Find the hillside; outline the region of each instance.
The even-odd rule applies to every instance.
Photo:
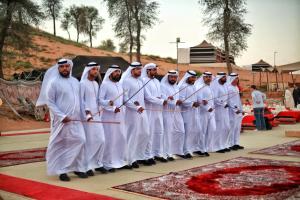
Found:
[[[6,53],[6,58],[4,62],[4,70],[5,78],[9,78],[13,73],[18,72],[29,70],[34,68],[38,69],[43,68],[47,68],[53,65],[56,61],[58,59],[62,57],[72,58],[78,55],[103,56],[117,56],[122,57],[129,62],[129,57],[125,54],[107,51],[95,48],[90,48],[86,45],[77,43],[60,37],[56,37],[46,32],[34,29],[36,30],[32,30],[33,43],[32,47],[26,52],[20,52],[9,49],[9,53]],[[154,62],[160,66],[163,66],[171,69],[172,68],[176,67],[175,61],[172,59],[168,59],[160,58],[157,56],[142,56],[142,63]],[[159,73],[164,73],[164,70]]]
[[[125,54],[107,51],[95,48],[90,48],[86,45],[77,43],[73,41],[67,40],[61,37],[56,37],[44,31],[33,29],[32,31],[33,43],[32,47],[25,53],[20,52],[9,49],[9,53],[6,54],[6,58],[4,62],[4,70],[5,78],[10,79],[15,72],[29,71],[32,69],[38,69],[42,68],[46,69],[53,65],[56,61],[58,59],[62,57],[72,58],[78,55],[101,56],[117,56],[122,57],[129,62],[129,57]],[[141,60],[143,64],[154,62],[159,66],[159,74],[164,74],[171,69],[176,69],[176,65],[173,59],[167,58],[161,58],[158,56],[149,55],[147,56],[142,56]],[[243,86],[248,86],[251,84],[259,84],[259,74],[254,74],[250,71],[240,69],[235,71],[240,74],[241,84]],[[178,65],[181,77],[187,69],[191,69],[203,72],[207,70],[211,71],[212,73],[216,73],[219,71],[228,71],[224,68],[216,67],[203,68],[203,67],[183,65]],[[291,77],[288,73],[283,76],[284,83],[292,82]],[[276,78],[274,73],[269,73],[268,77],[270,82],[275,82]],[[267,76],[266,78],[266,73],[262,73],[262,85],[266,84]],[[297,82],[300,82],[300,76],[293,75]],[[280,83],[283,78],[280,77],[278,79]]]

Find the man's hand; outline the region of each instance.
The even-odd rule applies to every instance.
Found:
[[[137,112],[141,114],[142,112],[143,114],[144,108],[143,107],[140,107]]]
[[[67,123],[71,121],[72,120],[68,117],[65,117],[62,121],[63,123]]]
[[[163,106],[166,106],[167,104],[167,100],[164,100],[163,102]]]
[[[208,112],[212,112],[213,110],[213,108],[209,108]]]
[[[174,100],[173,96],[169,96],[168,99],[169,100]]]
[[[134,104],[135,106],[139,106],[140,105],[138,101],[135,101]]]
[[[182,101],[181,100],[177,100],[176,103],[177,107],[178,106],[182,105]]]
[[[117,113],[121,111],[120,108],[117,107],[114,111],[114,113]]]
[[[202,100],[203,105],[207,105],[208,103],[208,101],[206,100]]]
[[[109,106],[113,106],[114,104],[114,103],[111,99],[109,102]]]
[[[197,107],[196,108],[200,106],[200,103],[198,102],[194,102],[193,105],[193,107]]]

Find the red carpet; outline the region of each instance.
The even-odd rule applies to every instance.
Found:
[[[28,163],[45,161],[45,159],[46,147],[42,148],[30,149],[22,150],[8,151],[4,152],[0,152],[0,167],[4,167],[9,166],[23,164]]]
[[[42,200],[114,200],[114,198],[109,197],[101,195],[90,193],[72,189],[52,185],[20,178],[15,177],[2,174],[0,174],[0,189],[8,192],[13,193],[35,199]]]
[[[297,141],[294,141],[286,143],[273,146],[267,148],[261,149],[257,151],[252,152],[250,153],[259,154],[273,155],[284,156],[289,156],[300,157],[300,149],[299,151],[300,144],[300,140],[295,140]]]
[[[182,200],[193,199],[228,200],[271,199],[276,200],[290,198],[299,197],[300,193],[300,162],[293,162],[273,160],[255,158],[239,157],[230,160],[177,172],[173,172],[159,177],[147,179],[127,184],[113,187],[117,189],[165,199],[178,199]]]
[[[13,136],[26,135],[41,134],[48,134],[51,132],[47,131],[42,131],[44,132],[29,132],[15,133],[1,133],[0,136],[7,136],[5,137],[9,136]]]

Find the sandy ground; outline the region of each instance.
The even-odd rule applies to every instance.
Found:
[[[22,120],[21,119],[17,120],[3,116],[0,115],[0,132],[6,131],[21,130],[33,129],[48,128],[50,127],[50,123],[41,121],[37,121],[29,118]]]
[[[134,200],[139,199],[149,199],[149,197],[126,193],[124,192],[111,189],[112,186],[114,186],[161,175],[171,172],[183,170],[198,166],[214,163],[241,156],[270,159],[274,159],[288,161],[300,161],[299,158],[288,156],[273,156],[257,154],[250,154],[248,153],[263,148],[295,140],[298,138],[289,138],[284,136],[285,130],[300,130],[300,123],[294,125],[282,125],[270,131],[245,131],[241,136],[241,144],[245,146],[245,150],[243,150],[222,154],[211,153],[211,156],[203,158],[195,157],[191,160],[186,160],[178,159],[174,162],[162,163],[149,167],[142,167],[136,170],[121,170],[114,173],[103,175],[98,174],[85,180],[76,178],[75,176],[71,175],[72,181],[67,183],[59,181],[57,177],[50,177],[46,175],[46,166],[45,162],[32,163],[8,167],[0,168],[0,173],[6,174],[55,185],[76,189],[89,192],[101,194],[123,199],[130,199]],[[35,147],[43,147],[47,145],[49,134],[44,134],[42,135],[33,135],[19,136],[1,137],[0,142],[0,151],[19,149],[25,149],[30,146]],[[21,199],[19,200],[28,199],[18,195],[0,191],[0,195],[5,199]]]

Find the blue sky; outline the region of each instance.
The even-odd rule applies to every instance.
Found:
[[[242,53],[240,57],[235,58],[238,65],[248,65],[256,62],[261,58],[273,65],[274,55],[274,51],[278,52],[276,55],[276,63],[277,65],[300,61],[300,0],[247,0],[247,6],[248,12],[245,16],[245,21],[253,25],[252,33],[248,40],[248,49]],[[159,15],[160,21],[151,29],[144,32],[146,39],[142,47],[142,53],[157,55],[164,57],[170,56],[176,58],[176,48],[174,44],[168,43],[174,41],[179,36],[184,43],[178,47],[190,47],[198,44],[205,39],[207,40],[206,34],[209,29],[202,24],[203,15],[201,7],[198,3],[198,0],[156,0],[160,3]],[[94,46],[98,46],[102,40],[109,39],[113,39],[116,45],[119,43],[112,30],[113,20],[109,18],[105,5],[101,0],[64,0],[63,4],[65,8],[73,4],[78,5],[91,5],[97,8],[101,16],[106,20],[102,30],[100,30],[93,42]],[[51,20],[39,26],[40,28],[49,32],[53,32]],[[57,35],[67,38],[67,33],[58,28]],[[76,33],[75,29],[71,29],[71,39],[76,40]],[[79,40],[87,40],[86,36],[81,35]],[[57,25],[59,28],[60,21]],[[40,4],[41,0],[37,0]]]

